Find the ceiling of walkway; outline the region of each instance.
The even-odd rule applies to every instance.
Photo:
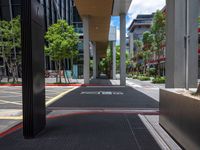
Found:
[[[75,3],[79,13],[81,17],[86,16],[90,17],[89,18],[89,31],[90,41],[92,41],[96,42],[96,47],[97,53],[100,57],[104,57],[106,53],[105,53],[107,48],[108,42],[108,37],[110,25],[110,18],[112,14],[113,2],[113,0],[75,0]]]
[[[110,19],[112,12],[113,0],[75,0],[75,3],[79,13],[82,16],[80,17],[87,16],[89,17],[89,31],[90,39],[91,41],[100,42],[107,42],[108,40],[108,36],[110,24]]]
[[[127,12],[129,7],[132,0],[75,0],[75,4],[81,17],[88,16],[89,18],[89,36],[90,41],[96,42],[97,55],[98,54],[100,54],[100,57],[104,57],[106,53],[106,50],[108,45],[108,41],[110,25],[111,16],[114,15],[116,16],[120,14],[121,13],[125,13]]]

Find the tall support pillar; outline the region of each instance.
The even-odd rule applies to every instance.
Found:
[[[96,48],[96,44],[94,41],[92,45],[93,47],[93,78],[96,79],[97,75],[97,61]]]
[[[126,84],[126,14],[120,14],[120,85],[125,86]]]
[[[197,87],[198,73],[198,21],[200,6],[200,0],[188,0],[188,21],[188,43],[188,62],[186,65],[186,73],[188,74],[186,77],[186,89],[188,85],[188,88],[195,88]]]
[[[23,134],[25,138],[34,138],[39,132],[45,128],[46,122],[45,98],[45,81],[44,58],[44,33],[45,29],[44,16],[44,9],[42,5],[36,0],[22,0],[22,58],[22,75],[23,89],[22,87],[23,95]]]
[[[89,68],[89,58],[90,60],[89,53],[89,17],[87,16],[85,16],[81,19],[83,19],[83,33],[84,37],[83,41],[84,45],[84,84],[89,84],[90,73]]]
[[[116,80],[116,42],[114,41],[113,40],[112,45],[113,59],[113,61],[112,65],[114,66],[112,66],[113,68],[112,70],[113,72],[112,71],[113,79]]]
[[[198,62],[198,56],[197,52],[198,42],[197,30],[198,26],[197,24],[198,12],[198,0],[188,0],[189,4],[189,10],[188,14],[189,22],[189,34],[187,35],[187,11],[187,6],[186,4],[187,0],[168,0],[167,3],[167,31],[166,54],[166,78],[167,76],[166,87],[169,88],[186,88],[187,82],[186,82],[188,79],[188,84],[190,88],[195,87],[197,86]],[[187,45],[187,38],[188,40],[188,50],[186,49]]]

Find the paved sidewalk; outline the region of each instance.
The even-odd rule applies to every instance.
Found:
[[[125,114],[99,114],[95,113],[93,114],[81,114],[77,115],[65,116],[48,119],[47,126],[45,130],[34,139],[24,140],[22,134],[22,130],[19,130],[1,139],[0,142],[1,148],[4,150],[12,150],[10,149],[25,150],[29,149],[32,150],[129,150],[133,149],[138,150],[144,149],[149,150],[159,150],[161,149],[137,115]]]
[[[166,87],[165,86],[164,84],[154,84],[149,81],[142,81],[135,79],[131,79],[127,78],[127,82],[126,80],[127,85],[133,88],[154,99],[157,101],[159,101],[159,89],[162,88],[162,89]]]

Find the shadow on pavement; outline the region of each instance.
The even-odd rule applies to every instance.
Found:
[[[59,150],[132,150],[145,149],[158,150],[160,149],[158,145],[146,128],[140,119],[137,115],[125,114],[85,114],[83,115],[79,115],[64,117],[60,117],[52,119],[48,119],[46,129],[38,136],[34,139],[28,140],[24,140],[22,134],[22,130],[17,131],[0,139],[0,145],[2,150]]]

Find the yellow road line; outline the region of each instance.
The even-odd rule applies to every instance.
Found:
[[[0,116],[0,120],[22,120],[22,115],[20,116]]]
[[[22,103],[13,102],[4,100],[0,100],[0,102],[13,104],[18,105],[22,105]]]
[[[69,93],[78,88],[79,87],[75,87],[71,89],[64,92],[63,92],[57,96],[53,98],[47,102],[46,101],[46,106],[48,106],[56,101],[61,98],[65,95]],[[18,116],[0,116],[0,120],[22,120],[23,116],[22,118],[22,115]]]
[[[15,92],[7,90],[8,91],[1,91],[0,93],[11,94],[20,94],[18,95],[22,94],[22,91],[21,90],[17,92]]]
[[[69,93],[78,88],[79,87],[75,87],[71,89],[64,92],[63,92],[57,96],[53,98],[46,102],[46,106],[48,106],[56,101],[61,98],[65,95]]]

